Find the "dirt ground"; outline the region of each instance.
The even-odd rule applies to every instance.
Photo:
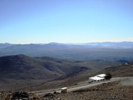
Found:
[[[125,85],[121,84],[121,82],[119,81],[116,82],[104,83],[100,85],[89,88],[79,90],[67,93],[56,94],[52,94],[46,95],[41,98],[41,100],[133,100],[133,85],[127,85],[129,84]],[[131,80],[128,81],[132,82]]]
[[[129,86],[133,86],[133,77],[128,78],[128,76],[126,79],[121,81],[120,83],[123,85]]]

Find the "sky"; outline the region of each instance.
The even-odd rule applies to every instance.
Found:
[[[100,42],[110,42],[133,41],[133,0],[0,0],[0,43],[20,43],[24,44],[29,43],[47,43],[51,42],[66,43],[77,43]]]

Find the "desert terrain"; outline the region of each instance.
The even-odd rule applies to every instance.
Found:
[[[57,94],[45,95],[41,97],[42,99],[43,100],[133,100],[133,78],[131,77],[132,78],[127,78],[117,81],[110,82],[106,83],[98,84],[100,85],[93,86],[86,88],[77,89],[77,90],[66,93]]]

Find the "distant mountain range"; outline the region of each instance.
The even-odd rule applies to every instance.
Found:
[[[45,83],[49,81],[56,80],[65,79],[65,78],[73,76],[77,74],[77,78],[76,80],[80,79],[82,76],[89,77],[86,75],[89,75],[94,72],[103,70],[105,68],[131,62],[133,62],[133,42],[119,42],[115,43],[109,42],[106,42],[102,43],[97,43],[75,44],[63,44],[59,43],[39,44],[10,44],[8,43],[0,44],[0,89],[3,90],[7,90],[11,89],[11,90],[24,88],[27,87],[38,85],[42,83],[46,84]],[[112,72],[112,68],[108,70]],[[77,73],[81,72],[82,72],[81,75]]]
[[[129,42],[125,41],[127,42],[96,42],[82,43],[59,43],[53,42],[46,44],[32,44],[34,43],[28,44],[18,44],[4,43],[0,43],[0,48],[3,48],[8,47],[14,45],[43,45],[58,46],[75,46],[73,45],[78,46],[95,46],[106,47],[110,47],[119,48],[117,47],[126,48],[133,48],[133,42]]]
[[[90,43],[87,43],[87,45],[98,46],[106,47],[115,48],[133,48],[133,42],[94,42]]]
[[[38,57],[47,56],[57,58],[69,59],[82,60],[86,60],[95,59],[93,60],[100,59],[105,59],[105,60],[114,58],[117,59],[133,60],[133,42],[92,42],[94,43],[76,44],[64,44],[58,43],[40,44],[7,44],[9,43],[2,44],[1,42],[0,47],[0,56],[14,55],[21,54],[22,54],[33,57]]]

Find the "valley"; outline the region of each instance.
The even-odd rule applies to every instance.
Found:
[[[133,75],[133,52],[132,41],[130,45],[126,42],[126,45],[121,45],[124,43],[96,43],[80,45],[49,43],[51,44],[26,44],[22,45],[20,44],[16,45],[12,44],[0,44],[1,45],[0,50],[0,91],[13,91],[11,92],[18,91],[25,91],[29,93],[35,91],[44,91],[62,88],[62,87],[71,87],[75,86],[79,89],[74,90],[80,93],[81,93],[80,89],[91,88],[89,83],[88,82],[89,77],[90,77],[103,73],[109,73],[113,76],[112,80],[110,82],[113,82],[110,84],[116,83],[114,82],[119,81],[119,83],[123,85],[127,84],[124,79],[126,78],[124,77],[132,77]],[[72,94],[68,93],[66,96],[70,95],[70,97],[73,96],[73,90],[72,90]],[[122,77],[123,82],[121,80],[116,77]],[[117,79],[119,80],[112,81],[113,79]],[[101,84],[97,83],[95,84],[98,85],[103,85]],[[126,81],[130,84],[132,82],[128,81]],[[72,88],[68,88],[70,92]],[[46,92],[42,92],[43,96]],[[64,98],[62,94],[59,96]],[[39,93],[33,92],[37,95]],[[87,87],[83,88],[86,84]],[[81,86],[82,87],[77,87],[77,86]]]

